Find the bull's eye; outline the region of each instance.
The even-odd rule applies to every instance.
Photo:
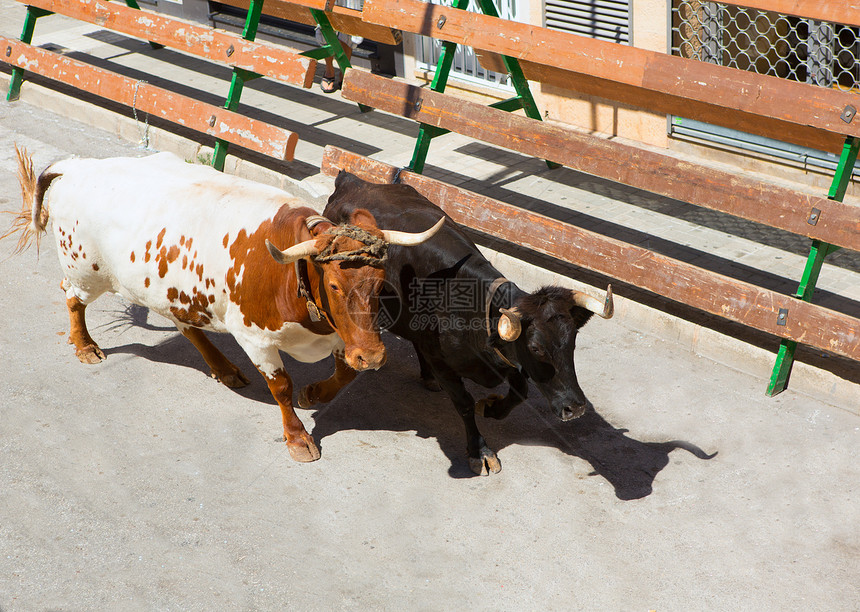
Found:
[[[532,353],[536,358],[541,359],[545,359],[547,354],[545,349],[542,345],[535,343],[530,343],[529,348]]]
[[[341,290],[339,286],[334,283],[329,283],[329,288],[332,292],[337,293],[341,293]]]

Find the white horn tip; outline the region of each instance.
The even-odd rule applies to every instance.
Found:
[[[283,253],[276,247],[267,239],[265,241],[266,246],[270,253],[273,258],[278,262],[283,263],[284,257]]]
[[[614,306],[613,293],[611,284],[608,284],[605,298],[604,303],[604,309],[602,315],[601,313],[602,318],[607,319],[611,318],[614,314]]]
[[[445,221],[445,217],[441,217],[430,229],[418,233],[414,233],[391,230],[382,230],[384,238],[389,244],[404,246],[413,246],[420,244],[433,237],[442,227]]]
[[[437,222],[429,231],[429,237],[432,237],[434,235],[441,229],[445,222],[445,217],[441,217]]]

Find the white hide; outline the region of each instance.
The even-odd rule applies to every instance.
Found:
[[[215,281],[205,292],[216,297],[207,308],[214,315],[206,330],[231,333],[262,372],[270,377],[282,364],[277,349],[283,350],[299,361],[315,362],[344,347],[337,334],[322,336],[310,332],[297,323],[287,323],[277,332],[246,326],[238,306],[229,300],[226,276],[232,265],[228,248],[242,229],[251,235],[265,220],[271,220],[283,205],[294,207],[307,205],[276,188],[224,174],[206,166],[190,164],[170,153],[159,153],[145,158],[73,159],[55,163],[47,171],[63,175],[52,182],[44,201],[57,242],[67,296],[89,303],[105,292],[114,292],[183,326],[172,314],[169,307],[178,305],[168,299],[167,290],[172,287],[191,293],[191,287],[203,287],[197,274],[190,266],[184,270],[178,261],[168,266],[166,277],[160,278],[155,257],[157,235],[166,228],[163,245],[179,245],[181,236],[192,240],[192,248],[181,253],[203,265],[204,277]],[[66,253],[59,245],[71,235],[71,247]],[[146,243],[152,241],[149,262],[145,262]],[[251,272],[240,270],[237,279]],[[224,235],[229,235],[227,248],[223,243]]]

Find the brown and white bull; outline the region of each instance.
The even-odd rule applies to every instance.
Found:
[[[292,409],[292,382],[279,356],[280,349],[302,362],[314,362],[335,354],[335,373],[328,379],[305,387],[298,398],[302,406],[331,400],[339,389],[354,378],[356,371],[379,368],[385,362],[385,349],[374,323],[379,289],[384,280],[383,262],[388,244],[414,245],[431,237],[443,222],[422,233],[387,232],[378,229],[371,213],[357,210],[344,225],[335,225],[281,190],[218,172],[208,167],[190,164],[167,152],[141,158],[71,159],[52,164],[37,179],[30,157],[18,150],[19,170],[24,206],[7,235],[20,230],[19,251],[38,239],[51,223],[64,276],[62,283],[70,318],[70,340],[81,363],[95,364],[106,356],[90,336],[85,323],[85,307],[106,292],[114,292],[171,320],[202,354],[214,378],[233,388],[247,384],[249,379],[210,342],[202,330],[231,333],[266,380],[283,414],[284,438],[294,461],[318,460],[320,451]]]

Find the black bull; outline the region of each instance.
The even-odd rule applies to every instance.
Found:
[[[478,475],[501,471],[500,461],[479,432],[475,419],[476,411],[486,417],[501,419],[528,396],[528,378],[534,381],[559,419],[568,420],[582,416],[589,404],[577,380],[574,364],[574,351],[577,332],[596,311],[607,319],[612,313],[611,290],[604,303],[581,293],[557,287],[544,287],[530,294],[504,279],[460,228],[449,218],[442,229],[430,240],[415,248],[390,247],[386,264],[386,288],[380,296],[381,327],[415,344],[424,384],[432,389],[437,384],[448,394],[465,425],[470,468]],[[374,185],[343,171],[339,174],[323,215],[338,224],[359,207],[371,211],[379,225],[403,231],[418,231],[434,223],[444,212],[408,185]],[[493,395],[476,402],[464,386],[464,377],[490,389],[507,380],[510,392],[503,397]]]

